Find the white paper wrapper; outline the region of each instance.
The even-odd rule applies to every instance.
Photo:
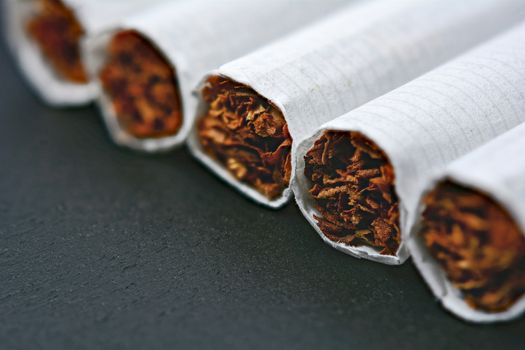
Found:
[[[6,27],[5,32],[9,46],[15,57],[22,72],[35,90],[46,103],[56,106],[74,106],[81,105],[91,102],[96,94],[96,88],[94,84],[74,84],[61,79],[49,65],[34,42],[25,34],[25,25],[30,16],[34,13],[38,4],[36,0],[4,0],[4,19]],[[64,4],[73,10],[79,22],[83,26],[87,37],[91,36],[108,27],[115,21],[140,10],[166,0],[63,0]]]
[[[283,113],[293,139],[292,156],[294,161],[298,141],[311,134],[321,125],[420,75],[502,30],[523,17],[525,2],[518,0],[426,0],[403,1],[372,1],[348,9],[296,34],[221,67],[211,74],[218,74],[248,85],[261,95],[272,101]],[[210,157],[201,148],[195,128],[190,135],[189,144],[193,154],[224,180],[257,202],[277,209],[290,200],[291,190],[287,189],[279,199],[270,200],[249,186],[238,181],[220,164]],[[202,102],[197,113],[201,114],[205,107]]]
[[[525,120],[525,25],[520,27],[448,64],[397,89],[347,114],[324,125],[311,137],[303,141],[298,148],[297,158],[296,181],[293,185],[298,205],[307,219],[323,238],[334,247],[351,255],[389,264],[403,263],[409,255],[406,242],[416,220],[419,198],[430,178],[452,161],[519,124]],[[313,216],[316,212],[312,199],[308,192],[309,184],[304,175],[304,156],[319,136],[326,130],[353,131],[361,132],[375,142],[386,154],[393,165],[396,177],[396,188],[400,203],[402,243],[396,256],[383,256],[366,247],[354,247],[327,241],[317,226]]]
[[[183,123],[180,131],[175,136],[160,138],[138,139],[122,130],[117,121],[114,110],[107,96],[103,94],[99,100],[100,108],[113,140],[118,144],[137,150],[149,152],[166,151],[184,142],[194,121],[196,101],[193,91],[205,73],[226,62],[249,52],[264,44],[329,13],[352,1],[349,0],[250,0],[229,0],[225,1],[207,0],[193,0],[184,3],[168,5],[159,10],[151,11],[123,21],[114,28],[86,43],[86,51],[88,55],[88,67],[92,75],[96,76],[106,59],[106,46],[114,34],[121,30],[136,30],[155,44],[173,66],[176,73],[183,106]]]
[[[511,216],[521,229],[521,232],[525,233],[525,123],[497,138],[493,141],[451,164],[427,189],[432,189],[438,181],[447,179],[464,186],[478,190],[482,193],[488,194],[502,206]],[[409,245],[415,263],[421,273],[435,295],[449,311],[466,320],[474,322],[486,322],[507,321],[522,315],[525,311],[525,297],[523,297],[506,312],[496,313],[487,313],[475,310],[465,303],[458,290],[448,281],[444,272],[428,252],[421,238],[417,236],[417,230],[413,230]],[[421,204],[419,212],[424,209]]]

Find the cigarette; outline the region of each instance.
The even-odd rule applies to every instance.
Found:
[[[511,0],[503,2],[492,0],[459,2],[458,1],[402,1],[397,6],[381,1],[372,1],[351,7],[290,36],[222,66],[207,75],[199,89],[198,119],[188,141],[191,152],[222,179],[256,202],[272,208],[279,208],[286,204],[292,196],[290,188],[294,181],[298,142],[310,135],[325,122],[332,120],[409,81],[506,29],[511,25],[524,18],[524,2]],[[373,223],[386,237],[388,247],[381,243],[386,252],[396,248],[398,226],[394,225],[396,217],[393,209],[382,214],[385,221],[378,220]],[[368,228],[362,228],[361,233],[366,240]],[[326,225],[335,223],[324,221]]]
[[[408,241],[418,216],[418,202],[428,182],[454,160],[479,147],[525,121],[525,47],[521,39],[525,32],[525,26],[522,25],[470,52],[322,126],[299,144],[294,192],[300,209],[325,242],[339,250],[353,256],[392,265],[402,264],[409,256]]]
[[[221,77],[214,76],[209,78],[203,92],[204,101],[211,106],[205,117],[201,118],[198,125],[198,131],[204,150],[220,162],[240,181],[252,186],[264,196],[273,199],[278,198],[289,185],[291,173],[291,149],[292,139],[288,131],[287,124],[281,111],[268,100],[260,96],[252,89],[246,86]]]
[[[525,292],[525,239],[518,225],[504,209],[491,198],[478,190],[465,187],[453,182],[447,181],[441,183],[425,197],[424,203],[426,208],[423,214],[423,226],[420,233],[430,254],[445,271],[448,279],[462,294],[465,301],[471,308],[488,313],[495,313],[508,310]]]
[[[84,45],[85,40],[112,26],[114,22],[141,10],[167,0],[4,0],[2,13],[4,17],[6,38],[10,48],[22,72],[33,88],[46,103],[57,107],[78,106],[91,102],[97,94],[97,88],[91,81],[85,60]]]
[[[63,79],[70,82],[80,84],[86,84],[88,81],[86,72],[80,56],[80,39],[84,36],[85,32],[71,8],[67,7],[61,0],[38,0],[36,11],[29,20],[26,26],[26,30],[28,35],[38,46],[44,56],[53,68],[56,73]]]
[[[491,322],[512,320],[525,312],[525,206],[523,200],[525,193],[524,179],[525,175],[525,123],[515,128],[451,164],[430,182],[419,205],[419,221],[412,233],[409,245],[414,257],[414,262],[438,299],[453,313],[466,320],[476,322]]]
[[[101,70],[99,74],[101,85],[112,101],[120,127],[138,139],[167,136],[178,132],[182,124],[182,117],[181,102],[174,70],[161,53],[145,38],[135,31],[130,30],[120,32],[113,37],[108,47],[108,57],[105,65]]]
[[[346,132],[326,131],[306,154],[304,159],[305,163],[304,174],[311,184],[308,190],[313,199],[317,213],[314,217],[320,230],[331,241],[350,246],[366,246],[378,251],[382,255],[395,255],[400,245],[399,202],[395,191],[393,167],[384,152],[370,139],[358,132]]]
[[[210,0],[198,0],[172,3],[126,19],[86,42],[88,72],[95,80],[101,91],[98,102],[107,127],[114,142],[120,146],[151,153],[167,151],[183,144],[194,124],[197,105],[193,91],[208,71],[230,60],[243,55],[270,41],[274,40],[338,9],[352,1],[345,0],[309,1],[256,0],[248,2],[244,0],[215,1]]]

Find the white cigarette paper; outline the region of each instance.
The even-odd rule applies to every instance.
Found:
[[[321,125],[403,84],[505,29],[523,17],[525,3],[520,0],[470,0],[464,1],[446,0],[410,1],[375,1],[362,4],[348,9],[296,34],[225,65],[210,74],[227,78],[252,88],[255,92],[272,102],[284,115],[293,142],[291,147],[292,171],[292,184],[295,171],[296,148],[300,140],[310,135]],[[270,199],[249,185],[240,181],[221,164],[204,151],[195,128],[190,135],[189,144],[191,152],[215,173],[242,193],[259,203],[274,208],[279,208],[288,202],[292,194],[289,186],[278,198]],[[207,107],[201,98],[198,114],[202,115]]]
[[[330,0],[326,1],[308,0],[230,0],[226,1],[204,0],[194,0],[176,4],[170,4],[160,9],[147,12],[125,20],[103,34],[87,42],[88,66],[91,75],[97,76],[108,57],[107,46],[110,41],[117,33],[127,30],[133,30],[145,37],[160,51],[173,68],[182,102],[182,125],[176,134],[162,137],[139,138],[124,130],[119,123],[116,112],[108,95],[103,92],[98,100],[102,114],[111,136],[115,143],[140,151],[151,152],[165,151],[182,144],[186,139],[193,122],[196,105],[194,90],[204,74],[222,64],[251,51],[341,7],[352,0]]]
[[[312,136],[303,141],[298,149],[296,175],[294,186],[297,202],[304,215],[325,241],[337,249],[354,256],[388,264],[400,264],[409,257],[406,241],[417,217],[417,205],[422,192],[432,175],[441,170],[452,161],[519,124],[525,120],[525,25],[516,29],[449,63],[339,118],[325,124]],[[385,153],[394,169],[395,179],[395,191],[399,199],[401,244],[395,256],[385,256],[368,247],[356,247],[328,240],[319,228],[314,217],[317,213],[312,196],[308,193],[309,181],[304,175],[305,165],[304,157],[314,143],[326,131],[358,132],[369,138]]]
[[[457,160],[451,164],[428,187],[430,191],[436,183],[442,180],[448,180],[488,195],[507,211],[524,234],[525,228],[525,123],[517,127],[471,153]],[[417,230],[413,230],[409,245],[415,263],[434,294],[449,311],[466,320],[476,322],[491,322],[511,320],[525,313],[525,297],[521,297],[511,308],[503,312],[489,313],[473,309],[465,302],[460,293],[447,278],[443,270],[430,255],[421,238],[416,235]],[[518,87],[522,93],[521,114],[525,111],[525,102],[523,98],[525,91],[525,86],[523,82]],[[523,62],[516,71],[523,81],[524,68]],[[423,212],[421,206],[419,212]],[[525,34],[523,29],[521,35]],[[522,60],[524,54],[522,49]]]
[[[92,101],[96,95],[96,87],[92,84],[82,84],[69,82],[58,75],[48,62],[32,39],[26,34],[26,25],[28,21],[36,12],[40,4],[38,0],[4,0],[4,7],[5,35],[10,48],[23,74],[34,89],[46,103],[55,106],[74,106],[86,104]],[[85,38],[92,36],[109,27],[112,23],[140,10],[166,0],[62,0],[63,4],[74,13],[76,19],[85,31]]]

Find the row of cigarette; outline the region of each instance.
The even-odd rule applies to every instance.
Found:
[[[310,0],[124,0],[4,0],[7,39],[25,75],[44,100],[54,106],[72,106],[97,101],[112,139],[119,145],[144,152],[164,152],[186,143],[197,159],[232,186],[262,205],[279,209],[294,196],[305,217],[328,245],[353,256],[393,265],[402,264],[410,255],[434,293],[451,312],[471,322],[490,322],[514,319],[525,311],[525,8],[524,0]]]

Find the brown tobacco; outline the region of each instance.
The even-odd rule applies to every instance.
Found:
[[[500,312],[509,309],[525,292],[525,238],[514,221],[506,211],[489,197],[476,191],[446,181],[438,185],[436,189],[425,197],[426,208],[423,215],[424,221],[421,233],[430,252],[443,268],[452,284],[461,291],[466,302],[475,309],[487,312]]]
[[[85,69],[81,61],[79,41],[84,36],[84,31],[71,9],[67,8],[60,0],[39,0],[39,8],[37,14],[29,20],[26,27],[28,34],[36,43],[57,74],[65,80],[75,83],[82,84],[88,81]]]
[[[182,124],[181,98],[179,92],[174,70],[161,53],[146,38],[134,31],[123,31],[114,36],[107,48],[108,58],[99,75],[104,90],[112,101],[120,126],[129,134],[138,138],[157,138],[177,134]]]
[[[326,237],[333,241],[353,246],[370,246],[384,255],[396,255],[400,242],[398,199],[394,187],[394,171],[385,154],[370,140],[360,133],[326,131],[315,143],[305,157],[305,175],[311,182],[310,192],[314,199],[319,216],[314,216],[320,229]]]
[[[291,163],[290,154],[292,139],[288,131],[287,124],[280,110],[269,101],[258,94],[252,89],[246,86],[225,78],[215,76],[208,80],[203,92],[204,101],[209,105],[205,114],[199,121],[198,126],[199,137],[203,148],[209,155],[225,166],[235,178],[251,186],[270,199],[278,198],[289,185],[291,170]]]

